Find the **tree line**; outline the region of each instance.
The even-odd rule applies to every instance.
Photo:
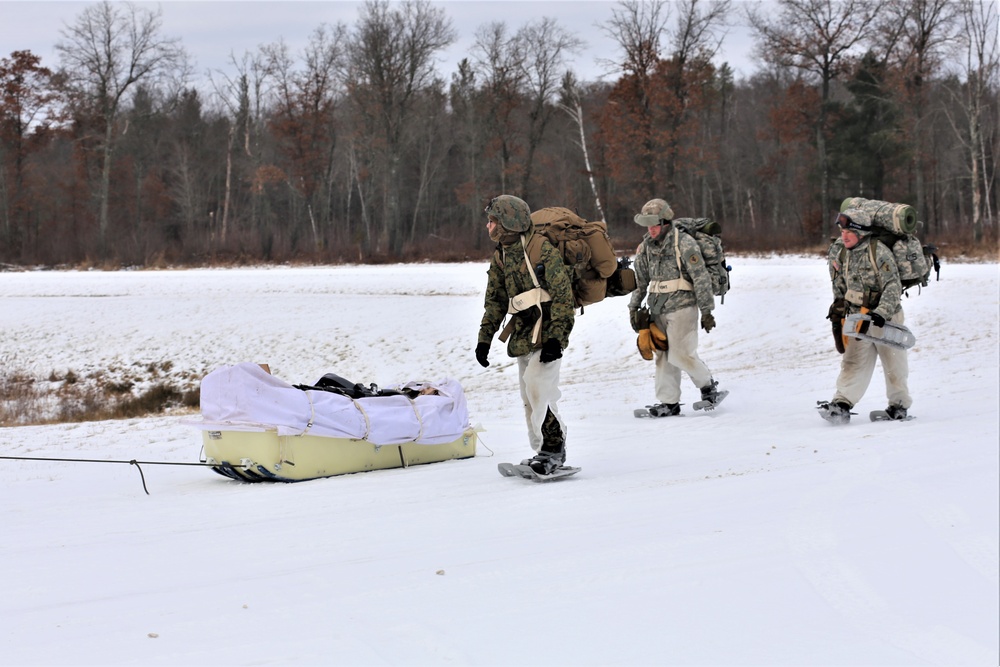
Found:
[[[761,64],[755,74],[737,81],[729,64],[716,62],[727,24],[738,18],[730,0],[621,0],[602,25],[619,49],[607,57],[609,80],[579,81],[571,67],[584,42],[552,19],[533,19],[517,26],[495,21],[478,27],[473,50],[446,79],[436,68],[436,56],[458,36],[444,9],[424,0],[363,4],[354,24],[318,25],[301,53],[293,53],[281,40],[232,58],[230,73],[214,72],[202,89],[191,83],[192,66],[179,40],[163,34],[160,12],[109,0],[88,7],[62,30],[57,67],[22,49],[0,60],[0,262],[18,265],[154,266],[227,262],[455,260],[484,257],[489,249],[482,208],[498,193],[518,194],[534,208],[566,205],[587,219],[604,219],[622,249],[634,248],[643,232],[631,220],[646,199],[664,197],[680,217],[712,217],[722,222],[727,249],[762,250],[821,247],[832,232],[831,220],[843,198],[853,195],[914,205],[926,240],[964,250],[997,245],[997,159],[1000,152],[1000,60],[996,3],[971,0],[774,0],[767,13],[752,6],[740,17],[753,28]]]

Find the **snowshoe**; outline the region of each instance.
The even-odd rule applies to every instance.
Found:
[[[912,416],[908,415],[907,409],[900,406],[891,405],[885,410],[877,410],[870,412],[870,420],[874,422],[879,421],[907,421],[915,418]]]
[[[870,322],[871,318],[869,314],[856,313],[846,317],[843,327],[843,335],[860,340],[865,340],[878,345],[882,345],[904,350],[913,347],[916,341],[914,334],[903,325],[886,322],[883,327],[869,326],[862,334],[863,322]]]
[[[647,406],[643,408],[634,409],[634,416],[638,418],[653,418],[677,416],[682,416],[680,409],[681,404],[677,403],[672,404],[668,403],[659,403]]]
[[[710,411],[715,409],[729,393],[728,391],[718,391],[718,382],[713,379],[710,383],[701,389],[702,400],[698,401],[693,404],[693,409]]]
[[[519,477],[536,482],[543,482],[570,476],[580,472],[581,468],[561,465],[552,470],[546,474],[541,474],[532,469],[530,465],[506,463],[499,463],[498,470],[502,476],[509,477]]]

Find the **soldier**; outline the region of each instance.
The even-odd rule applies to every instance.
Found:
[[[664,199],[652,199],[643,206],[640,214],[635,215],[635,223],[649,228],[638,250],[634,265],[637,288],[632,294],[629,309],[631,326],[636,332],[640,331],[639,310],[645,297],[651,319],[666,336],[667,351],[654,350],[655,376],[654,388],[658,404],[649,407],[649,414],[656,417],[668,417],[680,414],[681,374],[682,369],[701,391],[701,401],[695,404],[695,408],[713,409],[729,392],[718,391],[718,383],[697,353],[699,310],[701,314],[701,327],[708,333],[715,327],[712,281],[697,241],[672,225],[673,211]]]
[[[834,297],[828,316],[835,324],[849,315],[861,312],[870,315],[871,322],[863,322],[861,333],[866,333],[869,326],[882,327],[887,322],[903,324],[904,316],[900,301],[902,289],[898,271],[892,252],[883,244],[871,237],[872,221],[868,213],[858,208],[848,208],[836,217],[842,237],[833,243],[828,254],[828,262]],[[908,389],[908,364],[906,350],[876,344],[871,341],[845,338],[837,350],[843,349],[840,373],[836,382],[836,391],[832,401],[820,403],[821,416],[835,424],[847,424],[850,419],[850,410],[863,396],[869,386],[877,359],[881,359],[889,405],[885,412],[891,420],[904,420],[912,402]]]
[[[507,354],[517,359],[519,384],[527,422],[529,443],[536,455],[521,462],[539,474],[548,475],[564,465],[566,458],[566,426],[557,409],[562,351],[566,348],[574,322],[574,302],[569,274],[559,252],[541,235],[535,235],[528,205],[522,199],[509,195],[499,195],[486,207],[488,236],[498,244],[489,268],[484,315],[481,322],[475,354],[480,365],[487,368],[491,341],[507,315],[511,314],[510,321],[500,334],[500,341],[507,341]]]

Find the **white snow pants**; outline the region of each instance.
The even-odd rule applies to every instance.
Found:
[[[666,314],[660,313],[654,316],[656,323],[666,334],[668,346],[667,353],[654,349],[655,377],[655,394],[658,402],[674,404],[680,402],[681,392],[681,371],[686,372],[696,387],[701,388],[708,385],[712,378],[710,370],[697,354],[699,313],[695,305]]]
[[[886,386],[886,393],[889,404],[909,408],[912,402],[908,389],[908,368],[907,351],[887,346],[880,346],[868,341],[849,338],[841,362],[841,369],[836,384],[836,391],[832,402],[845,401],[853,407],[859,402],[865,393],[871,381],[877,359],[881,360]],[[887,321],[898,324],[904,324],[904,311],[900,310],[897,314]]]
[[[557,403],[561,395],[559,384],[560,371],[562,358],[546,363],[540,361],[541,350],[535,350],[530,353],[517,358],[519,383],[521,396],[524,406],[530,445],[535,452],[539,452],[543,444],[542,427],[549,409],[558,421],[564,440],[567,432],[566,426],[557,409]]]

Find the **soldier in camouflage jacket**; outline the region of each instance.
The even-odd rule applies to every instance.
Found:
[[[864,311],[872,318],[869,326],[881,327],[887,322],[904,324],[904,316],[901,304],[902,287],[892,251],[870,236],[872,222],[869,214],[860,208],[849,208],[838,215],[837,223],[842,237],[833,243],[828,254],[828,263],[834,298],[828,317],[835,320]],[[870,341],[845,337],[841,367],[830,409],[838,419],[832,421],[843,424],[849,420],[850,410],[862,398],[870,383],[877,359],[881,359],[889,405],[886,411],[893,419],[904,419],[912,402],[908,388],[908,363],[906,350],[876,344]]]
[[[700,310],[702,328],[708,333],[715,325],[712,281],[697,241],[690,235],[672,227],[673,211],[664,199],[653,199],[646,203],[635,217],[635,223],[649,228],[638,250],[634,265],[637,288],[632,294],[629,306],[631,327],[639,332],[638,311],[645,298],[651,319],[666,334],[668,351],[654,350],[655,368],[655,396],[660,403],[649,410],[657,416],[672,416],[680,413],[681,371],[685,371],[702,394],[702,399],[714,405],[719,399],[718,384],[707,366],[698,355],[698,316]]]
[[[499,337],[507,342],[508,355],[517,359],[521,397],[524,405],[530,445],[536,454],[522,463],[545,475],[564,464],[566,456],[566,426],[557,409],[562,351],[567,347],[574,322],[574,301],[569,273],[558,251],[542,236],[533,242],[534,230],[528,205],[517,197],[502,195],[492,200],[487,209],[489,237],[498,244],[488,271],[488,283],[476,350],[476,358],[482,366],[487,367],[490,344],[509,313],[511,318]],[[525,258],[525,248],[537,246],[540,240],[540,255],[530,268]]]

